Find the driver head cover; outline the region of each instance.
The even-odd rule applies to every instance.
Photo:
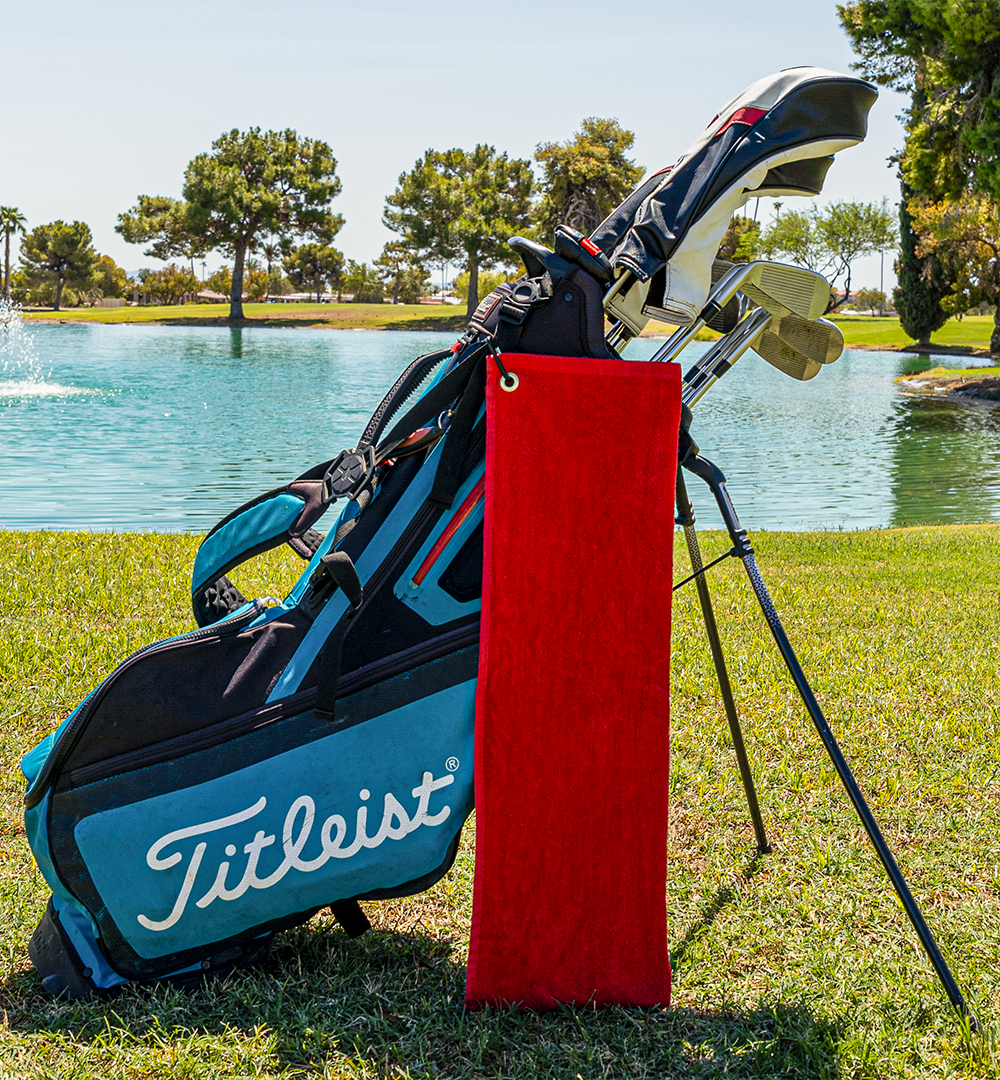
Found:
[[[700,137],[674,166],[647,177],[599,227],[590,238],[607,255],[616,269],[631,272],[637,280],[632,287],[643,293],[642,312],[682,326],[692,323],[704,305],[711,285],[711,265],[734,212],[755,196],[818,195],[835,152],[863,141],[867,132],[867,115],[878,94],[871,85],[857,78],[813,67],[797,67],[761,79],[725,105]]]

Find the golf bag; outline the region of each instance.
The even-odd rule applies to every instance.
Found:
[[[451,867],[473,799],[473,734],[482,575],[486,368],[497,343],[548,354],[605,356],[600,285],[583,267],[529,242],[513,241],[543,272],[499,289],[482,303],[466,334],[453,348],[417,358],[390,389],[354,448],[238,508],[208,534],[194,559],[192,599],[198,629],[145,647],[123,661],[25,761],[27,837],[53,896],[28,949],[47,989],[74,997],[165,977],[184,981],[260,963],[275,931],[301,923],[326,905],[352,935],[368,928],[357,900],[405,896],[428,888]],[[309,563],[285,600],[273,606],[245,599],[227,575],[244,560],[286,542]],[[314,529],[324,511],[344,497],[348,505],[325,538]]]
[[[859,80],[813,69],[794,69],[759,83],[733,102],[679,164],[641,184],[590,238],[560,226],[553,251],[519,237],[510,241],[528,271],[481,302],[466,333],[452,348],[413,360],[382,401],[355,447],[235,510],[208,534],[194,561],[192,601],[198,629],[145,647],[122,662],[24,761],[27,838],[53,896],[28,949],[47,990],[72,997],[111,990],[127,981],[194,980],[263,962],[274,932],[303,922],[327,905],[350,934],[363,932],[368,923],[357,901],[403,896],[427,889],[451,866],[473,798],[473,732],[482,576],[486,367],[507,352],[611,358],[604,334],[604,309],[634,334],[656,313],[679,322],[709,321],[712,262],[732,211],[756,193],[816,193],[835,150],[861,141],[874,91]],[[228,576],[241,562],[286,543],[309,563],[285,600],[272,606],[245,598]],[[336,500],[347,504],[325,537],[314,528]]]

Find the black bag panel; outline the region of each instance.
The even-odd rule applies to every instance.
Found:
[[[604,340],[603,292],[598,282],[583,269],[576,267],[565,277],[552,283],[552,297],[531,310],[517,343],[516,351],[537,355],[577,356],[613,358]]]
[[[438,583],[441,588],[460,603],[467,603],[482,596],[482,572],[484,552],[484,524],[480,523],[458,552],[452,562],[440,577]]]
[[[206,727],[199,731],[116,755],[108,754],[95,763],[64,769],[54,789],[60,805],[74,820],[108,807],[136,803],[156,795],[216,779],[233,771],[234,763],[246,767],[326,736],[333,730],[345,730],[476,676],[479,620],[437,634],[433,641],[342,676],[335,723],[314,718],[312,708],[315,695],[311,689]]]
[[[224,634],[167,643],[138,657],[100,688],[100,697],[67,757],[62,761],[62,769],[77,768],[190,733],[260,706],[311,624],[303,614],[294,611],[261,625],[233,635]]]

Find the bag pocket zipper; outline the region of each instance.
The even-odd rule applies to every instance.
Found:
[[[100,683],[84,701],[51,750],[44,764],[24,796],[25,809],[30,809],[37,805],[54,782],[56,775],[75,745],[97,707],[106,695],[111,685],[138,660],[153,652],[181,648],[192,642],[221,639],[238,633],[263,612],[266,607],[258,600],[254,600],[247,611],[207,627],[191,631],[177,637],[145,645],[128,656]]]
[[[207,728],[72,770],[65,773],[69,788],[77,788],[122,774],[209,749],[288,718],[310,711],[315,703],[316,691],[313,687],[273,703],[216,723]],[[338,698],[347,697],[382,681],[477,643],[480,634],[477,623],[462,627],[422,644],[381,659],[345,675],[340,682]],[[334,724],[328,726],[331,733],[339,729]]]

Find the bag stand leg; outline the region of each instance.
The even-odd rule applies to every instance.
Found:
[[[759,853],[771,852],[759,806],[720,638],[715,618],[695,527],[695,518],[680,469],[678,469],[676,485],[677,521],[683,528],[704,622],[740,774],[743,784],[756,837]]]
[[[714,496],[734,546],[734,554],[742,561],[759,604],[783,659],[807,710],[878,856],[952,1004],[961,1016],[967,1018],[971,1031],[979,1031],[978,1021],[969,1008],[937,945],[830,729],[784,630],[756,563],[752,547],[739,521],[725,486],[725,475],[712,462],[692,454],[682,465],[705,482]]]

